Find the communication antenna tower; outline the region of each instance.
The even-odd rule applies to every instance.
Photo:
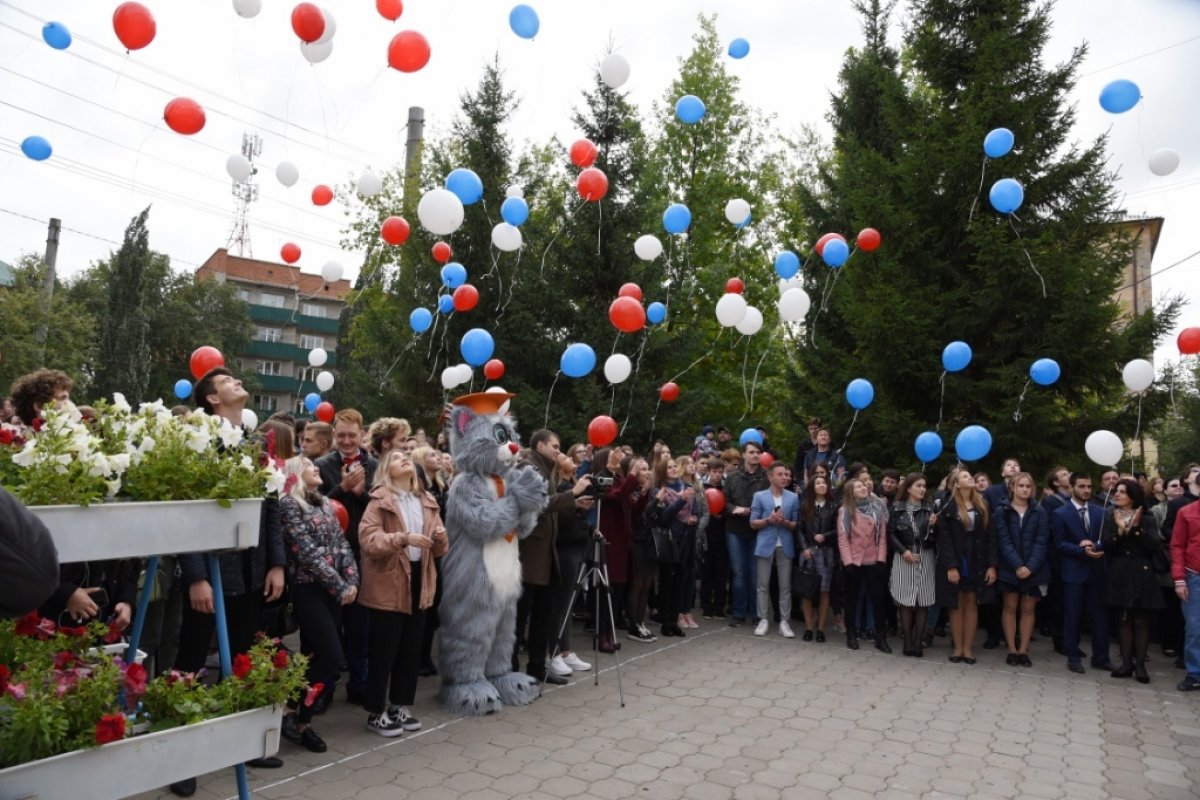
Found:
[[[259,186],[254,182],[258,171],[254,161],[261,153],[263,140],[256,134],[243,133],[241,153],[251,164],[251,175],[244,181],[234,181],[232,185],[232,193],[236,200],[236,207],[234,221],[226,245],[226,250],[235,250],[238,256],[253,256],[248,223],[249,205],[258,198]]]

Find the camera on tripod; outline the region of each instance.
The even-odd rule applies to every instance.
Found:
[[[613,486],[615,479],[611,476],[590,475],[590,485],[581,493],[581,496],[599,499],[605,491]]]

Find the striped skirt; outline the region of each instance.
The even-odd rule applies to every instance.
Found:
[[[899,553],[894,556],[889,588],[893,600],[899,605],[914,607],[933,605],[936,601],[936,553],[929,548],[919,552],[916,563],[907,563]]]

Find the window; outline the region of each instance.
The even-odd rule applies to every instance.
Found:
[[[294,404],[293,413],[297,416],[307,416],[310,414],[306,407],[304,398],[298,398]]]
[[[324,348],[324,337],[320,336],[305,335],[301,335],[299,345],[301,349],[310,350],[320,348]]]
[[[281,375],[281,362],[277,361],[256,361],[256,372],[261,375],[276,376]]]
[[[264,293],[260,296],[260,304],[264,306],[279,308],[283,308],[285,299],[283,296]]]
[[[281,341],[282,335],[282,329],[277,327],[263,326],[258,326],[255,336],[255,340],[269,342],[277,342]]]
[[[324,368],[310,367],[303,367],[298,370],[297,379],[301,382],[315,382],[317,374]]]
[[[272,412],[276,411],[278,407],[278,397],[269,395],[254,395],[253,400],[254,406],[260,410]]]
[[[322,318],[326,317],[326,307],[320,304],[308,303],[304,303],[302,311],[303,315]]]
[[[253,302],[254,294],[248,290],[244,289],[237,289],[236,295],[239,300],[249,303]]]

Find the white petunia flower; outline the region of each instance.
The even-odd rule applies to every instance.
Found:
[[[29,467],[34,464],[38,454],[36,446],[36,440],[30,439],[25,445],[23,449],[12,457],[13,462],[22,467]]]
[[[112,480],[105,481],[107,489],[107,497],[111,499],[115,497],[120,490],[122,485],[121,477],[120,479],[119,477]]]
[[[120,412],[129,413],[133,410],[122,393],[117,392],[113,394],[113,401],[112,406],[113,410]]]
[[[286,484],[286,475],[280,470],[271,467],[267,478],[265,484],[266,491],[270,494],[282,494]]]
[[[122,453],[109,456],[107,460],[109,471],[118,475],[124,474],[129,468],[131,461],[131,456],[126,453]]]
[[[234,448],[241,444],[244,434],[243,429],[230,425],[227,421],[223,423],[218,431],[218,435],[223,445],[227,448]]]
[[[188,439],[187,446],[192,450],[198,453],[203,453],[208,450],[211,440],[209,432],[203,427],[195,427],[188,430]]]
[[[251,458],[247,455],[242,455],[239,464],[240,468],[244,469],[248,471],[253,471],[255,467],[253,462]]]
[[[161,398],[153,402],[144,402],[139,405],[139,413],[143,413],[148,411],[154,413],[156,416],[164,412],[169,415],[169,411]]]

